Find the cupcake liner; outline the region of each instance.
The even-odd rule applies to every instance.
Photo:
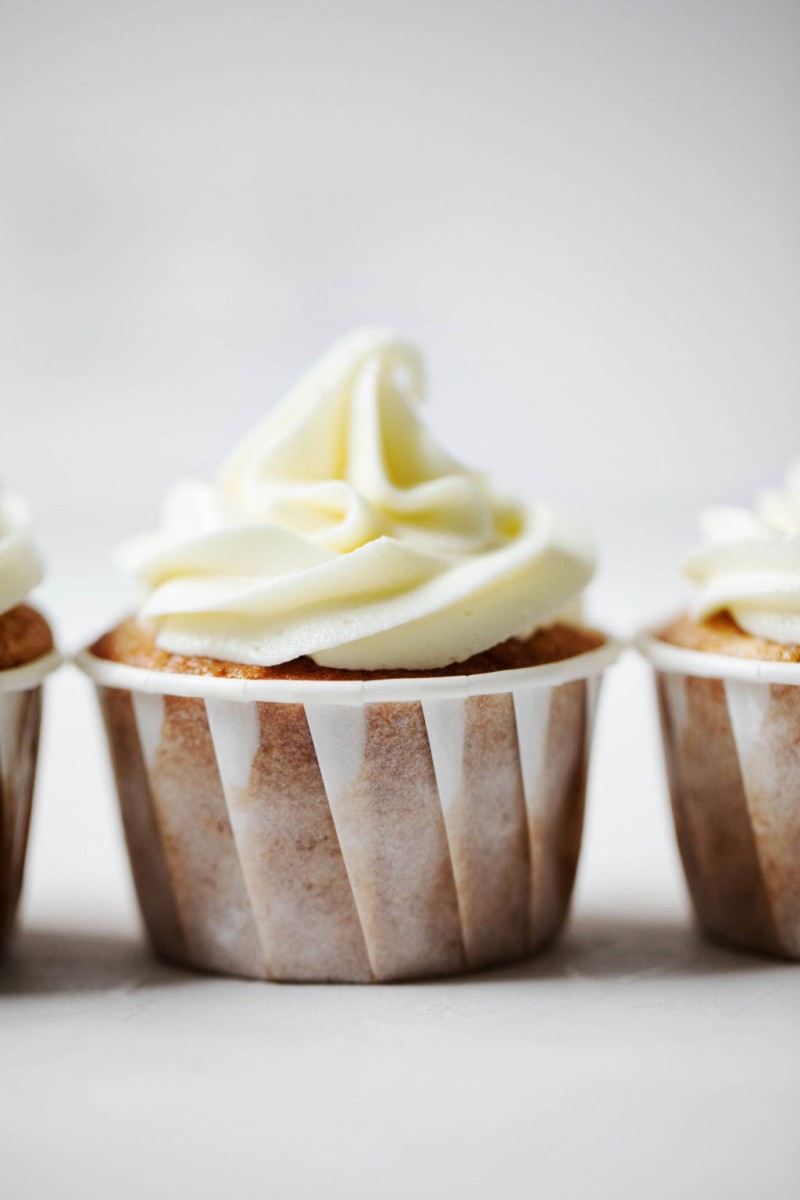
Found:
[[[22,885],[37,761],[42,707],[42,680],[58,663],[57,655],[51,654],[22,667],[0,671],[0,948],[6,942],[13,926]]]
[[[80,665],[95,681],[108,734],[137,894],[154,947],[165,956],[200,968],[267,979],[374,981],[447,974],[525,956],[555,936],[566,914],[579,853],[591,727],[601,672],[617,655],[615,643],[551,666],[470,676],[357,682],[246,681],[151,672],[81,654]]]
[[[645,635],[637,644],[655,668],[666,765],[677,838],[689,888],[701,927],[711,934],[742,946],[795,958],[800,957],[800,664],[748,660],[679,648]]]

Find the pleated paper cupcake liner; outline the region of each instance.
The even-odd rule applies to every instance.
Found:
[[[22,667],[0,671],[0,949],[6,943],[12,929],[22,886],[37,762],[42,708],[42,681],[58,664],[58,655],[51,654]]]
[[[580,847],[591,729],[601,672],[618,653],[611,642],[601,649],[551,666],[463,677],[351,682],[242,681],[151,672],[82,655],[79,662],[98,685],[139,902],[153,945],[166,958],[214,971],[274,980],[379,981],[449,974],[524,957],[555,937],[567,913]]]
[[[646,636],[638,641],[640,649],[654,664],[669,786],[677,838],[690,892],[701,927],[712,935],[748,948],[800,958],[800,665],[742,659],[679,648]]]

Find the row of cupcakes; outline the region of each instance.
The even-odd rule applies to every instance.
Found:
[[[448,974],[524,957],[555,939],[566,917],[579,854],[593,719],[601,675],[619,654],[616,640],[583,624],[580,600],[595,563],[584,533],[548,505],[511,501],[439,448],[422,421],[424,373],[417,349],[387,330],[360,330],[332,348],[231,456],[213,484],[182,483],[167,498],[162,528],[124,547],[122,561],[143,588],[141,609],[77,657],[98,688],[138,899],[156,952],[189,966],[266,979],[372,981]],[[638,644],[655,665],[671,795],[680,850],[700,923],[708,932],[756,949],[800,957],[800,470],[781,493],[768,493],[755,514],[721,509],[708,515],[703,546],[686,563],[698,587],[696,609]],[[8,932],[19,896],[35,771],[43,679],[58,663],[47,621],[25,601],[41,574],[24,505],[5,491],[0,494],[0,924]]]

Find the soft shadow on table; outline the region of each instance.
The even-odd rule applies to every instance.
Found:
[[[471,974],[449,981],[470,984],[505,981],[522,983],[535,981],[579,979],[694,978],[751,974],[775,969],[798,970],[797,964],[728,947],[707,940],[689,923],[674,919],[597,914],[578,917],[571,922],[559,941],[536,956],[519,964]]]
[[[577,917],[556,944],[522,963],[445,979],[408,982],[414,986],[456,985],[473,988],[487,982],[505,982],[512,985],[548,981],[621,979],[729,977],[778,969],[799,970],[798,965],[729,948],[704,940],[690,924],[674,919],[597,914]],[[33,929],[22,930],[0,962],[0,1000],[16,996],[96,993],[117,990],[132,992],[145,988],[190,986],[211,977],[169,966],[155,958],[144,941],[129,934]]]
[[[192,981],[197,977],[156,960],[143,941],[133,936],[109,932],[69,931],[33,928],[21,930],[0,960],[0,1005],[3,998],[24,995],[103,992],[118,989],[134,991],[140,988],[180,986]]]

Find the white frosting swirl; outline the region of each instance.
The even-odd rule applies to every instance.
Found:
[[[31,525],[29,509],[18,495],[0,486],[0,614],[4,613],[22,602],[34,586],[41,581],[43,573],[40,561],[33,547],[30,535]]]
[[[167,502],[161,531],[128,543],[121,561],[149,591],[139,618],[155,630],[159,646],[171,652],[269,666],[310,654],[318,664],[351,669],[435,668],[455,662],[552,619],[577,597],[593,571],[593,555],[582,534],[545,504],[528,507],[498,499],[483,476],[463,467],[439,448],[421,423],[424,370],[417,350],[387,330],[360,330],[335,345],[229,459],[214,486],[189,482],[174,489]]]
[[[726,610],[746,633],[780,644],[800,645],[800,464],[799,460],[789,471],[784,490],[766,490],[758,500],[754,512],[733,508],[708,509],[701,521],[704,544],[690,555],[684,565],[684,571],[699,587],[693,608],[694,615],[701,619]]]

